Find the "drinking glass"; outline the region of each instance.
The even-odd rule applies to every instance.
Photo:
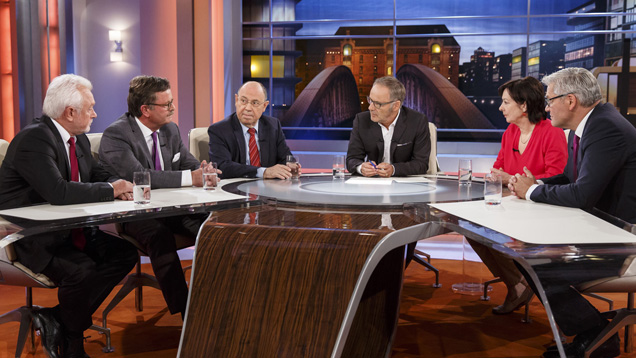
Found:
[[[345,177],[345,157],[342,155],[336,155],[335,157],[334,155],[333,165],[332,170],[333,168],[333,179],[336,180],[343,180]]]
[[[484,197],[486,205],[497,205],[501,204],[502,196],[502,179],[501,175],[493,173],[486,173],[484,180]]]
[[[143,171],[139,172],[133,172],[133,199],[135,204],[141,205],[145,205],[150,203],[151,195],[151,190],[150,171]]]
[[[217,185],[218,181],[218,177],[216,169],[217,169],[217,162],[210,162],[202,168],[203,182],[203,189],[205,190],[212,191],[216,190]]]
[[[472,160],[468,159],[460,159],[459,162],[458,169],[458,173],[459,185],[469,185],[471,184],[472,174]]]
[[[287,155],[286,160],[286,164],[291,170],[291,180],[295,180],[299,179],[299,164],[298,160],[295,156],[291,155]]]

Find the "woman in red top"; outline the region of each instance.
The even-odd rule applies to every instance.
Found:
[[[551,121],[546,119],[545,104],[545,93],[542,83],[531,76],[521,79],[507,82],[499,88],[499,94],[502,98],[502,103],[499,109],[510,124],[503,135],[501,149],[491,171],[501,175],[503,183],[507,185],[511,176],[524,173],[523,168],[527,167],[538,179],[553,176],[562,173],[567,161],[567,146],[565,134],[562,129],[552,126]],[[492,308],[493,314],[508,314],[526,304],[531,300],[533,293],[511,259],[504,256],[497,251],[475,242],[469,241],[482,260],[494,275],[501,278],[508,290],[504,304]]]

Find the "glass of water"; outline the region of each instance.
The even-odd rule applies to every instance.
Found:
[[[139,172],[133,172],[133,199],[135,204],[141,205],[145,205],[150,203],[151,195],[151,190],[150,171],[143,171]]]
[[[291,155],[287,155],[286,160],[286,164],[291,170],[291,180],[295,180],[299,179],[300,174],[299,167],[299,162],[297,158],[295,156]]]
[[[333,168],[333,179],[336,180],[343,180],[345,177],[345,157],[342,155],[336,155],[335,157],[334,155],[333,165],[332,170]]]
[[[218,181],[217,166],[217,162],[209,162],[205,167],[204,165],[202,169],[203,181],[203,190],[213,191],[216,189]]]
[[[471,184],[472,174],[472,160],[468,159],[460,159],[459,162],[458,169],[458,173],[459,185],[469,185]]]
[[[501,204],[502,196],[502,179],[501,175],[493,173],[486,173],[484,180],[484,197],[486,205],[497,205]]]

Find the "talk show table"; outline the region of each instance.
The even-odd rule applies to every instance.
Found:
[[[348,182],[333,181],[330,176],[304,176],[298,181],[261,180],[223,180],[221,190],[211,193],[196,188],[152,190],[152,206],[140,208],[129,202],[121,202],[63,206],[42,205],[33,207],[0,211],[0,217],[9,222],[0,226],[0,248],[24,236],[84,226],[203,212],[211,214],[200,230],[193,266],[188,307],[178,357],[236,356],[389,357],[397,323],[406,244],[450,231],[455,231],[498,250],[516,260],[529,274],[545,298],[532,266],[551,260],[560,260],[575,255],[580,259],[596,259],[607,253],[628,257],[636,254],[636,237],[629,232],[631,226],[610,218],[611,223],[580,210],[527,202],[507,196],[499,207],[486,207],[481,199],[484,186],[475,182],[469,187],[458,185],[456,180],[406,178],[395,181],[348,178]],[[553,332],[558,333],[547,303],[546,308]]]

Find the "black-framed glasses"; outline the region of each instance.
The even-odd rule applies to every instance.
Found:
[[[545,105],[548,107],[550,107],[553,100],[560,98],[561,98],[570,94],[573,94],[571,93],[564,93],[566,94],[557,95],[551,98],[545,97]]]
[[[174,99],[169,102],[164,104],[150,103],[146,104],[148,105],[152,105],[161,107],[165,107],[167,111],[168,110],[173,106]]]
[[[239,102],[242,106],[246,106],[248,103],[252,105],[253,107],[257,107],[261,106],[264,102],[263,102],[256,100],[249,101],[249,100],[243,97],[241,97],[240,99],[239,97]]]
[[[377,109],[381,109],[384,105],[390,104],[397,101],[398,100],[394,100],[386,102],[380,102],[372,100],[369,96],[367,96],[367,100],[370,106],[371,105],[375,105],[373,106]]]

